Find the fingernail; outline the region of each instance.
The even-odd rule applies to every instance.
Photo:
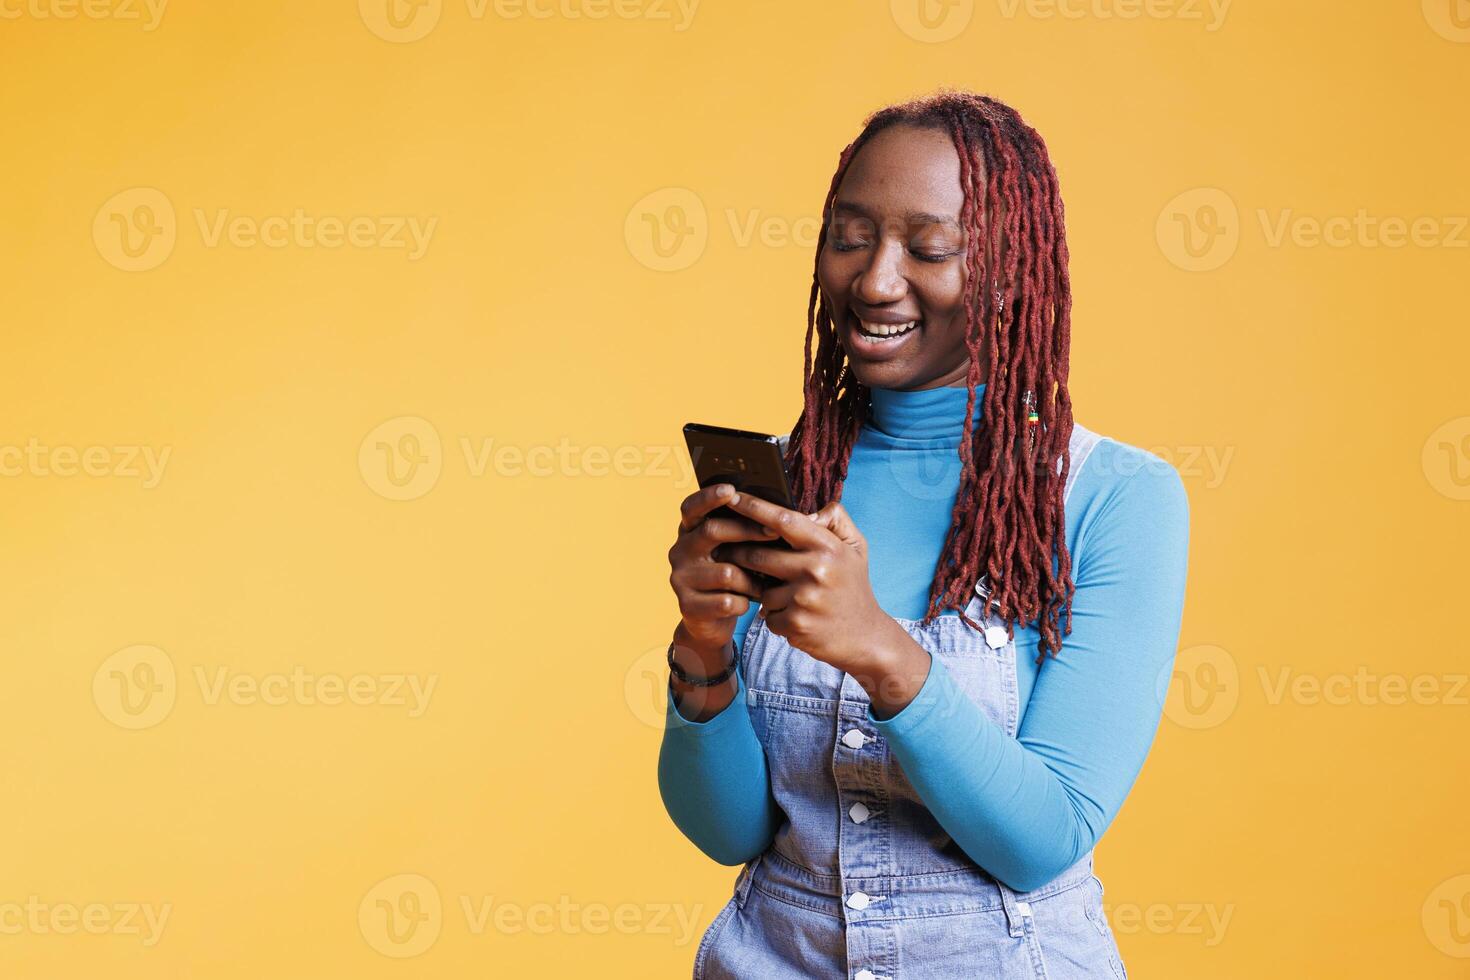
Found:
[[[732,506],[738,503],[740,498],[737,492],[736,494],[732,495],[729,502]]]

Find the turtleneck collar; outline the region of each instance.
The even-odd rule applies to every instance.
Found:
[[[922,390],[870,389],[872,411],[868,422],[869,429],[896,442],[949,440],[957,445],[963,432],[967,386],[941,386]],[[977,421],[982,415],[985,384],[977,384],[973,415]]]

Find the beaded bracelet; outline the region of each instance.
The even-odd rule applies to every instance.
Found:
[[[734,673],[736,665],[736,659],[733,655],[730,661],[720,673],[707,678],[697,678],[690,675],[676,662],[674,654],[675,648],[675,643],[671,642],[668,649],[667,661],[671,674],[683,682],[691,685],[703,687],[711,686],[724,682]]]

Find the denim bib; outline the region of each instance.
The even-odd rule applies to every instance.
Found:
[[[775,980],[846,977],[855,980],[932,980],[981,977],[1062,980],[1127,977],[1101,904],[1102,884],[1094,874],[1091,851],[1045,886],[1018,893],[977,866],[947,834],[910,785],[888,745],[867,721],[868,695],[851,676],[792,647],[758,618],[751,624],[739,655],[748,711],[766,755],[774,798],[787,818],[765,852],[743,866],[733,894],[705,932],[695,954],[693,980]],[[975,633],[956,615],[939,616],[930,624],[898,618],[897,622],[948,669],[960,691],[1014,739],[1020,716],[1015,643],[976,594],[965,614],[988,629]],[[1065,501],[1098,436],[1074,423]]]

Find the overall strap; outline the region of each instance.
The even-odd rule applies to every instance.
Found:
[[[1101,436],[1074,421],[1069,444],[1069,454],[1070,462],[1064,492],[1064,506],[1086,461],[1101,440]],[[1057,466],[1060,471],[1061,464],[1059,459]]]

